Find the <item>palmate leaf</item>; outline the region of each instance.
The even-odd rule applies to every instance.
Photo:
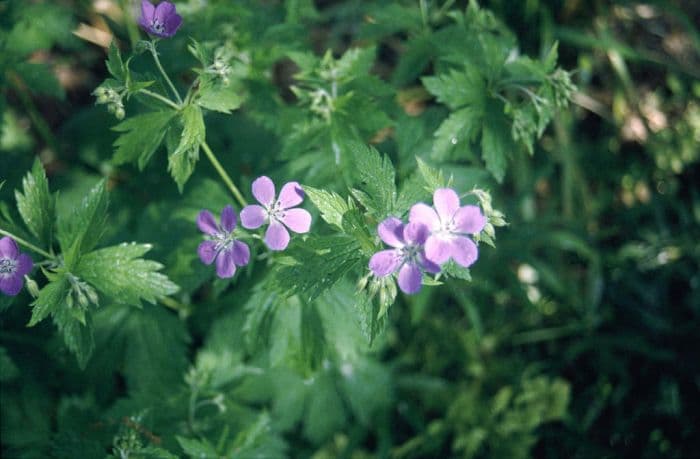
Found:
[[[199,157],[199,149],[201,144],[205,138],[205,127],[202,113],[200,107],[195,105],[189,105],[182,110],[179,120],[182,125],[182,129],[178,145],[169,155],[169,161],[168,168],[181,193],[184,185],[192,174],[196,163]]]
[[[54,322],[62,336],[66,346],[76,357],[80,368],[84,369],[94,349],[94,338],[91,314],[87,311],[84,315],[85,324],[83,323],[74,316],[69,307],[60,307],[54,312],[53,317]]]
[[[491,104],[487,109],[484,120],[481,143],[482,151],[482,157],[484,160],[487,168],[498,182],[501,183],[505,175],[508,157],[515,148],[510,132],[510,126],[503,113],[501,102]]]
[[[97,250],[82,256],[75,270],[75,274],[91,284],[101,292],[119,303],[142,307],[142,300],[154,304],[158,299],[176,292],[179,288],[164,275],[157,272],[164,266],[154,261],[139,258],[152,248],[149,244],[124,243],[119,245]]]
[[[354,174],[362,193],[354,193],[370,214],[374,215],[379,220],[383,220],[387,215],[391,215],[394,210],[396,198],[395,170],[390,160],[386,155],[382,155],[374,148],[354,142],[348,145],[354,164]]]
[[[228,114],[239,107],[243,103],[244,99],[234,86],[227,86],[220,84],[209,84],[200,88],[199,93],[199,98],[196,100],[198,105],[206,109]]]
[[[471,152],[470,144],[472,143],[482,126],[483,111],[479,108],[475,106],[468,106],[451,113],[442,123],[435,133],[435,140],[433,144],[431,155],[433,159],[440,161],[451,160],[453,155],[460,158],[468,157]]]
[[[176,113],[171,110],[152,112],[131,117],[115,126],[113,130],[121,133],[114,143],[116,150],[112,160],[115,165],[133,162],[138,162],[139,169],[143,169],[162,142],[170,122]]]
[[[472,106],[479,107],[483,106],[485,101],[487,92],[485,86],[485,82],[479,70],[475,68],[469,67],[461,71],[451,70],[448,74],[444,74],[437,76],[422,78],[423,84],[427,90],[437,98],[438,102],[445,104],[453,110],[465,106]]]
[[[36,237],[44,247],[51,247],[55,217],[55,197],[50,194],[48,183],[44,170],[38,158],[34,163],[32,169],[24,178],[22,182],[23,188],[23,192],[15,191],[18,210],[29,231]]]
[[[58,310],[58,308],[64,305],[66,297],[69,293],[70,289],[70,284],[67,275],[63,274],[56,277],[41,289],[38,296],[32,304],[32,315],[28,326],[34,326],[51,314]]]
[[[334,226],[338,229],[343,230],[343,215],[350,210],[349,204],[341,196],[334,192],[315,188],[308,186],[304,186],[303,188],[306,195],[319,210],[321,214],[321,218],[327,223]]]

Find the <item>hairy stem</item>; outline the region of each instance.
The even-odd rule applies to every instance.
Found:
[[[30,243],[25,240],[18,237],[7,231],[0,229],[0,235],[4,235],[9,237],[19,244],[45,257],[50,259],[54,259],[55,257],[46,251]]]
[[[169,99],[161,95],[151,91],[144,89],[138,90],[138,92],[158,100],[168,105],[177,110],[180,110],[182,107]]]
[[[211,149],[206,142],[202,142],[201,146],[205,153],[207,157],[210,161],[224,182],[242,207],[246,207],[247,203],[245,199],[232,180],[219,162],[214,154]]]
[[[176,98],[179,104],[182,105],[182,100],[179,93],[165,71],[160,62],[156,49],[155,45],[156,41],[151,41],[151,46],[149,46],[149,50],[154,60],[156,65],[169,86],[171,90]]]

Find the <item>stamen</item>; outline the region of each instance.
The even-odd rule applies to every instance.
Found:
[[[4,258],[0,259],[0,274],[13,274],[16,270],[16,261],[12,259],[7,258]]]

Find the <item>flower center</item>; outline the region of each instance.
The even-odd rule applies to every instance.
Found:
[[[448,221],[441,221],[439,228],[432,233],[439,237],[443,237],[450,236],[457,233],[457,228],[455,222],[451,219]]]
[[[233,233],[219,232],[221,233],[216,233],[213,237],[213,239],[216,244],[216,248],[217,252],[231,247],[235,240]]]
[[[158,33],[164,33],[165,30],[164,23],[160,22],[159,20],[154,18],[152,21],[151,26],[152,30],[153,30]]]
[[[0,274],[14,274],[16,270],[16,260],[8,258],[1,258],[0,261]]]
[[[407,245],[401,248],[401,255],[405,262],[417,262],[421,250],[421,246],[417,245]]]
[[[276,201],[272,206],[266,208],[267,213],[269,218],[275,220],[280,221],[284,218],[286,209],[283,209],[280,201]]]

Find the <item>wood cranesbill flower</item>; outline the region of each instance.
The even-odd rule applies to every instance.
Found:
[[[139,25],[148,33],[162,38],[167,38],[171,37],[176,33],[182,22],[182,17],[176,13],[175,5],[167,1],[162,1],[156,7],[147,0],[141,0],[141,15],[138,21]]]
[[[376,252],[369,261],[369,268],[376,277],[385,277],[398,271],[398,285],[403,292],[409,294],[417,293],[421,289],[423,271],[435,274],[441,271],[439,266],[426,258],[424,249],[424,245],[429,233],[428,227],[419,223],[410,223],[405,225],[398,219],[390,216],[378,225],[378,233],[382,241],[394,248]]]
[[[0,241],[0,292],[9,296],[14,296],[18,294],[22,288],[23,284],[23,277],[31,271],[33,267],[33,261],[29,256],[20,252],[16,242],[11,237],[3,237]]]
[[[271,179],[265,176],[261,176],[252,183],[252,194],[261,205],[249,205],[241,210],[241,220],[242,226],[248,229],[256,229],[266,223],[270,223],[263,240],[269,249],[277,251],[285,249],[289,243],[290,237],[288,229],[296,233],[308,233],[311,223],[311,216],[308,211],[295,207],[302,203],[305,194],[298,182],[288,182],[282,188],[277,199],[275,193],[275,186]]]
[[[440,265],[445,264],[451,257],[458,264],[464,267],[469,267],[478,259],[478,250],[476,244],[468,235],[479,233],[488,222],[478,206],[472,205],[460,206],[460,199],[456,192],[448,187],[435,190],[433,197],[434,208],[422,203],[417,203],[410,208],[409,222],[425,224],[431,232],[425,243],[425,252],[428,259]]]
[[[202,242],[198,248],[198,255],[204,264],[209,265],[216,261],[216,273],[221,278],[229,278],[234,275],[237,267],[249,264],[250,252],[248,245],[236,239],[233,233],[237,223],[237,216],[233,208],[229,204],[221,211],[221,225],[217,224],[214,216],[207,210],[203,210],[198,214],[197,221],[198,228],[211,238]]]

